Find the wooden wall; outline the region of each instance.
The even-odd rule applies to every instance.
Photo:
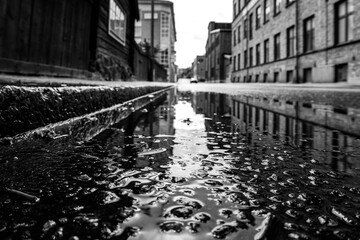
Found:
[[[126,38],[126,42],[125,46],[120,43],[114,38],[108,34],[109,4],[109,0],[98,0],[99,8],[99,18],[98,25],[97,42],[98,52],[107,56],[110,56],[115,58],[124,64],[131,66],[131,62],[129,58],[132,51],[134,51],[129,48],[132,47],[132,41],[134,41],[134,37],[130,30],[134,28],[134,19],[129,18],[132,16],[130,1],[132,0],[122,0],[118,1],[118,2],[127,15]]]
[[[0,71],[5,72],[35,74],[49,74],[53,73],[62,75],[73,72],[73,69],[82,70],[88,70],[90,62],[90,45],[91,25],[93,2],[92,0],[0,0]]]

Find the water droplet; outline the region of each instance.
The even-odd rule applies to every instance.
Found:
[[[165,232],[171,232],[180,233],[183,229],[184,224],[180,222],[176,221],[169,221],[167,222],[161,223],[159,226],[162,231]]]
[[[236,227],[229,224],[222,224],[224,225],[216,226],[212,231],[212,236],[217,239],[224,239],[228,237],[231,234],[237,231]]]
[[[199,214],[198,212],[195,216],[194,214],[194,219],[196,219],[196,220],[201,222],[204,223],[208,222],[211,218],[211,215],[207,213],[201,212]]]

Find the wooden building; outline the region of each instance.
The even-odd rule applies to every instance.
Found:
[[[134,71],[134,56],[138,50],[135,46],[134,35],[134,28],[135,20],[139,18],[138,0],[24,0],[0,0],[0,72],[16,74],[44,75],[74,77],[100,77],[108,80],[121,79],[128,79]]]

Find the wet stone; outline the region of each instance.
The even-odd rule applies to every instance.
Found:
[[[170,232],[179,233],[183,231],[184,224],[182,222],[172,221],[167,221],[169,222],[164,222],[159,225],[160,229],[164,232]]]
[[[174,216],[180,218],[186,219],[190,218],[193,213],[193,209],[190,207],[176,207],[172,209],[171,208],[170,213]]]
[[[188,225],[187,230],[188,228],[189,232],[194,233],[198,233],[200,226],[200,224],[196,222],[189,222]]]
[[[237,228],[236,227],[229,224],[225,224],[218,226],[214,228],[211,232],[212,232],[212,236],[217,239],[224,239],[226,238],[233,233],[237,232]]]
[[[5,213],[0,221],[0,239],[4,236],[13,239],[57,239],[61,240],[94,239],[185,239],[190,238],[235,240],[242,237],[240,231],[250,235],[256,232],[259,239],[359,239],[359,178],[356,169],[359,139],[340,131],[333,132],[336,139],[331,140],[332,132],[317,125],[315,129],[310,123],[289,117],[290,123],[300,127],[300,136],[281,136],[288,122],[281,118],[279,135],[274,135],[260,127],[242,121],[240,125],[233,121],[235,116],[223,116],[223,113],[209,114],[205,109],[194,109],[190,107],[199,101],[182,100],[181,95],[195,97],[190,93],[178,92],[180,97],[175,105],[170,107],[166,104],[161,108],[175,112],[173,121],[169,121],[171,132],[153,137],[149,130],[156,134],[160,125],[165,124],[163,111],[144,110],[139,113],[145,117],[138,120],[136,114],[123,122],[111,127],[89,141],[65,142],[48,147],[42,142],[24,149],[20,148],[14,153],[2,155],[5,164],[1,166],[0,184],[11,184],[13,188],[41,197],[41,202],[33,203],[21,197],[0,193],[0,207]],[[225,103],[232,98],[254,113],[254,120],[268,111],[266,107],[258,109],[259,102],[248,107],[243,95],[223,99]],[[328,136],[328,143],[338,143],[338,149],[322,150],[317,133]],[[205,104],[212,96],[204,98],[206,93],[199,92],[195,95]],[[99,119],[87,118],[84,123],[94,124]],[[260,101],[247,95],[246,101]],[[134,110],[131,104],[125,106],[128,112]],[[183,123],[184,130],[176,127],[177,123]],[[149,119],[150,113],[155,121],[153,126]],[[275,127],[277,117],[271,118]],[[343,154],[351,146],[352,152]],[[189,107],[184,111],[177,107]],[[303,136],[308,132],[315,136]],[[190,115],[180,119],[181,114]],[[47,141],[52,141],[51,133]],[[271,235],[274,230],[277,237]]]
[[[202,223],[206,223],[211,219],[211,215],[207,213],[200,213],[202,212],[198,213],[195,216],[194,214],[194,219],[195,219],[200,222]]]

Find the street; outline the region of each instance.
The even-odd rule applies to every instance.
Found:
[[[39,134],[30,144],[22,140],[10,146],[1,146],[1,186],[0,208],[3,217],[0,221],[0,239],[94,239],[240,239],[266,238],[271,239],[359,239],[358,229],[360,218],[359,205],[360,148],[359,111],[340,100],[354,96],[358,91],[335,88],[333,92],[321,88],[249,86],[228,84],[180,84],[178,89],[170,90],[163,102],[155,106],[147,107],[94,135],[90,138],[92,130],[87,134],[87,141],[67,136],[51,137]],[[349,104],[353,107],[357,104],[355,98]],[[302,92],[295,99],[293,91]],[[72,135],[82,136],[73,129]]]

